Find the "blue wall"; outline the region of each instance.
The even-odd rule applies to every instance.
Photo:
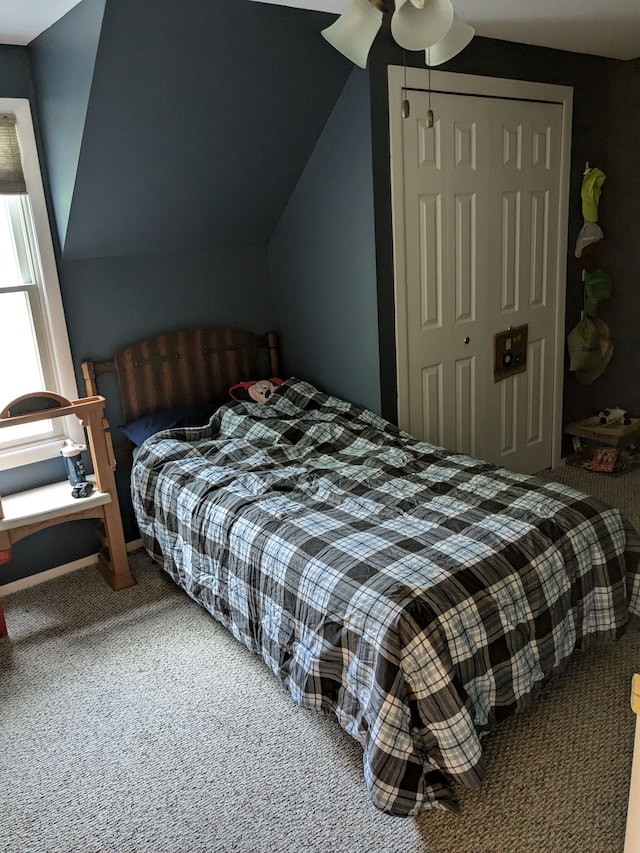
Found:
[[[619,406],[629,410],[636,417],[640,417],[640,383],[637,379],[640,368],[640,359],[636,330],[640,322],[640,201],[640,168],[638,164],[638,146],[640,139],[640,58],[626,63],[621,63],[607,97],[607,130],[603,140],[604,150],[599,153],[600,159],[586,157],[592,165],[599,165],[607,174],[599,204],[599,221],[605,235],[603,262],[610,272],[614,286],[613,296],[599,307],[599,313],[609,326],[614,348],[613,358],[603,377],[585,388],[574,381],[567,403],[574,400],[583,404],[588,415],[608,407]]]
[[[191,325],[232,325],[263,332],[277,327],[269,275],[267,242],[350,72],[351,64],[330,48],[318,33],[334,16],[238,0],[126,0],[84,0],[26,48],[0,53],[0,75],[5,61],[12,95],[31,96],[30,60],[36,110],[40,121],[52,216],[59,239],[58,266],[71,347],[81,395],[80,361],[111,358],[117,348],[136,339]],[[97,546],[91,523],[75,522],[46,530],[18,543],[2,577],[6,582],[91,554]],[[9,493],[63,477],[60,459],[0,474],[0,492]],[[118,471],[118,486],[127,537],[135,537],[126,472]],[[117,445],[120,413],[115,389],[106,381],[107,413]]]
[[[155,333],[211,323],[234,326],[239,323],[258,332],[272,329],[275,324],[266,246],[244,246],[240,247],[212,247],[209,251],[199,252],[86,259],[61,262],[64,287],[65,310],[74,360],[77,365],[86,358],[108,359],[122,346]]]
[[[284,368],[325,390],[380,412],[380,398],[373,189],[369,76],[366,71],[354,69],[323,131],[271,240],[269,256]]]
[[[66,16],[37,40],[29,50],[29,54],[36,91],[44,157],[47,164],[51,194],[55,201],[55,221],[60,246],[64,245],[74,188],[100,33],[105,4],[105,0],[85,0],[73,8]]]
[[[66,259],[209,250],[213,246],[266,245],[351,69],[350,63],[328,46],[318,33],[333,16],[242,0],[106,0],[68,223],[61,256]],[[32,43],[36,56],[44,54],[43,73],[36,78],[37,91],[52,91],[45,78],[50,66],[67,65],[60,28],[70,29],[72,22],[65,20]],[[61,133],[50,109],[46,117],[58,139]],[[69,83],[67,88],[79,102],[78,84]],[[56,82],[64,87],[66,82],[58,72]],[[93,33],[84,37],[93,45]]]
[[[32,98],[32,86],[28,55],[26,48],[19,46],[0,45],[0,97]]]

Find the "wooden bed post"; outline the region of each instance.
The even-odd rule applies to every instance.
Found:
[[[269,356],[271,375],[278,378],[280,369],[279,362],[278,346],[277,335],[270,331],[267,335],[267,343]]]
[[[97,388],[95,367],[93,362],[85,361],[82,364],[82,371],[85,382],[86,389],[89,396],[97,396],[98,393]]]
[[[104,505],[104,532],[106,549],[99,552],[99,569],[111,587],[116,591],[136,584],[130,570],[122,526],[114,471],[115,461],[108,423],[103,414],[104,406],[89,410],[82,420],[87,432],[98,490],[111,494],[111,503]]]

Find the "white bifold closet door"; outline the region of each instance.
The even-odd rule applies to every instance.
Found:
[[[565,344],[558,336],[558,240],[561,206],[562,104],[527,100],[409,91],[410,116],[390,122],[396,125],[395,157],[402,153],[402,187],[394,186],[394,206],[402,204],[403,235],[396,230],[396,260],[404,263],[398,324],[406,324],[399,337],[398,369],[407,373],[398,386],[408,395],[399,409],[402,427],[417,437],[522,472],[532,473],[552,465],[554,387],[558,350]],[[526,371],[494,383],[494,334],[527,324]],[[435,116],[434,127],[426,126],[429,103]]]

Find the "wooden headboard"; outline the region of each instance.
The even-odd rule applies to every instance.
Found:
[[[116,373],[124,419],[128,423],[143,415],[182,405],[228,401],[228,388],[237,382],[280,375],[276,334],[257,335],[248,331],[231,328],[193,328],[163,334],[139,341],[118,351],[112,361],[97,362],[86,361],[81,364],[88,395],[97,395],[97,376],[106,373]]]

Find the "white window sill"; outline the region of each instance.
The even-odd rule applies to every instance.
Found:
[[[0,471],[8,470],[30,464],[40,462],[60,456],[60,451],[64,444],[64,438],[56,438],[58,439],[44,441],[31,445],[16,449],[15,447],[10,449],[0,450]]]

